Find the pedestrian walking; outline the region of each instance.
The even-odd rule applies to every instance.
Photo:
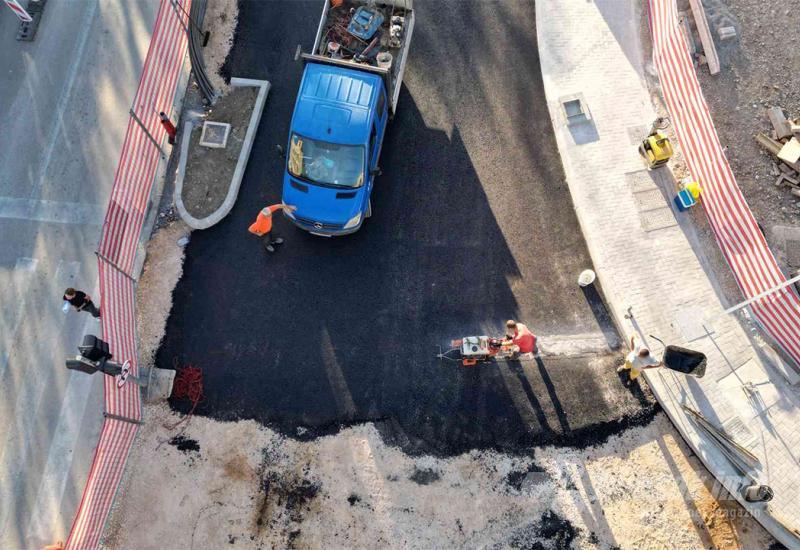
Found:
[[[273,220],[272,221],[273,213],[282,210],[291,212],[296,210],[296,206],[288,205],[281,203],[263,208],[259,213],[257,219],[249,228],[249,232],[254,234],[262,238],[265,249],[271,253],[275,251],[274,245],[279,245],[283,243],[283,239],[279,237],[273,237],[271,232]]]
[[[513,358],[522,353],[532,353],[536,347],[536,337],[525,324],[517,322],[513,320],[506,321],[506,336],[504,342],[509,345]]]
[[[69,303],[78,311],[86,311],[92,314],[93,317],[100,318],[101,315],[99,310],[95,305],[89,295],[81,291],[70,287],[66,289],[63,296],[63,300]]]
[[[634,334],[630,339],[629,345],[630,351],[626,357],[624,365],[617,368],[617,374],[629,369],[629,379],[632,381],[639,377],[643,370],[655,368],[662,366],[662,362],[658,360],[651,354],[649,349],[639,342]]]

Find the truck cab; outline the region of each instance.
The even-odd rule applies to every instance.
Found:
[[[298,207],[294,212],[283,212],[297,226],[316,235],[327,236],[343,235],[356,232],[371,213],[370,198],[375,178],[379,174],[378,161],[388,118],[387,95],[383,78],[376,74],[327,64],[308,63],[305,68],[291,124],[283,185],[283,202]]]

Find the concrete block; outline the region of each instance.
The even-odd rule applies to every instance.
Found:
[[[164,369],[153,367],[151,370],[149,384],[146,393],[146,402],[154,402],[168,399],[171,394],[176,371],[171,369]]]

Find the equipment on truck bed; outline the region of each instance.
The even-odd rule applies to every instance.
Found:
[[[360,6],[355,12],[346,30],[352,35],[365,41],[372,39],[384,21],[384,17],[382,13],[375,8],[364,6]]]

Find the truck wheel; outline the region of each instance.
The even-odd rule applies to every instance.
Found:
[[[371,199],[368,199],[368,205],[367,210],[365,216],[365,218],[369,218],[372,216]]]

